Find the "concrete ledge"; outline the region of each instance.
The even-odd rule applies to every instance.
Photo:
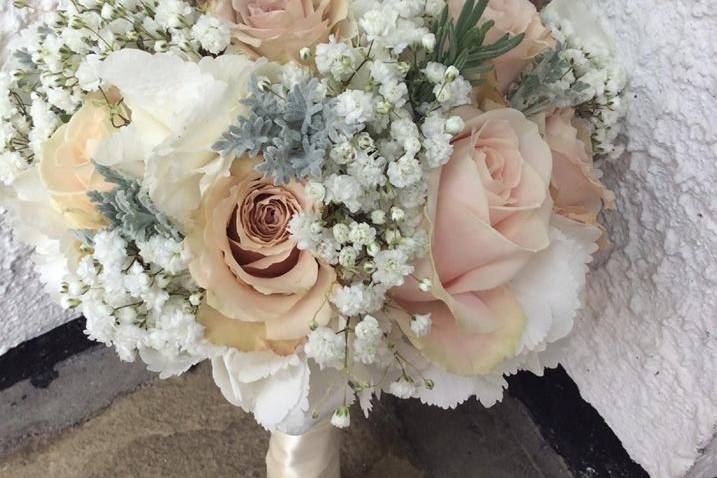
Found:
[[[38,384],[38,375],[19,382],[0,392],[0,458],[15,450],[30,438],[35,437],[52,436],[67,428],[91,417],[111,404],[118,395],[136,389],[138,385],[154,380],[156,375],[147,371],[142,363],[128,364],[120,362],[113,350],[102,347],[96,347],[57,364],[45,373],[47,378]]]

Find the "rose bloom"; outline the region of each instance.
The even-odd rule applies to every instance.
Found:
[[[487,32],[484,43],[489,44],[496,42],[507,33],[513,36],[524,33],[525,37],[519,45],[505,54],[493,60],[497,78],[499,90],[503,93],[507,91],[510,84],[517,80],[520,73],[528,66],[532,59],[554,46],[555,42],[548,29],[544,27],[536,8],[529,0],[490,0],[486,9],[481,19],[481,23],[491,20],[495,22],[494,26]],[[447,0],[451,15],[457,18],[466,0]]]
[[[333,314],[327,296],[336,278],[334,270],[313,257],[310,252],[298,249],[288,230],[288,224],[294,214],[313,208],[300,184],[275,185],[254,171],[252,161],[242,159],[235,162],[230,176],[218,179],[205,193],[197,220],[198,227],[187,236],[187,243],[193,255],[190,265],[192,276],[206,291],[206,302],[199,314],[199,320],[205,325],[207,338],[215,344],[229,346],[245,351],[271,349],[278,353],[291,353],[295,347],[308,333],[312,319],[321,325],[327,324]]]
[[[99,146],[114,132],[108,106],[104,101],[90,98],[72,117],[69,122],[59,127],[43,146],[39,166],[40,177],[50,196],[53,204],[64,216],[70,227],[78,229],[98,229],[106,224],[104,218],[97,210],[87,195],[88,191],[96,190],[105,191],[112,188],[95,169],[92,159]]]
[[[298,52],[305,47],[310,47],[328,40],[330,34],[336,32],[340,23],[348,17],[348,0],[210,0],[206,3],[209,11],[226,20],[231,27],[232,35],[238,42],[239,47],[255,57],[263,56],[273,61],[284,62],[298,58]]]
[[[419,338],[411,331],[408,316],[397,317],[402,330],[416,347],[429,359],[453,373],[467,375],[488,373],[501,361],[514,355],[526,321],[521,308],[506,286],[534,255],[549,246],[549,221],[552,205],[548,191],[551,174],[551,155],[536,126],[515,109],[499,109],[484,113],[466,107],[461,113],[466,123],[466,129],[454,139],[454,152],[449,162],[438,171],[429,183],[428,217],[432,226],[430,255],[416,264],[415,277],[432,279],[432,290],[422,293],[413,277],[390,295],[409,314],[432,314],[432,328],[427,336]]]
[[[545,119],[545,137],[553,155],[553,169],[550,190],[554,203],[555,212],[575,221],[589,225],[597,225],[597,217],[603,207],[613,207],[613,194],[599,181],[599,171],[594,168],[592,152],[590,146],[590,139],[576,118],[573,109],[558,109]]]

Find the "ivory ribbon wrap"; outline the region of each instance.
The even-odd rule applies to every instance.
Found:
[[[266,457],[267,473],[267,478],[340,478],[340,455],[341,433],[326,420],[311,429],[302,435],[294,436],[278,432],[272,432]]]

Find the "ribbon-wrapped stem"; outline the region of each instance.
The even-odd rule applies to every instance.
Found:
[[[340,478],[340,457],[341,433],[326,420],[301,435],[289,435],[279,432],[272,432],[266,457],[267,471],[267,478]]]

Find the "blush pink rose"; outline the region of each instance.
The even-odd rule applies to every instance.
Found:
[[[331,309],[327,296],[335,280],[335,270],[315,259],[309,252],[298,249],[288,230],[288,224],[294,214],[312,207],[299,183],[277,186],[255,173],[252,161],[239,160],[229,177],[220,178],[205,192],[197,219],[198,227],[188,235],[187,242],[193,256],[190,266],[191,275],[206,292],[206,303],[198,318],[205,325],[208,338],[216,343],[248,351],[271,348],[293,341],[294,345],[308,334],[312,319],[323,326],[331,319]]]
[[[536,8],[529,0],[490,0],[486,9],[481,19],[481,23],[491,20],[496,23],[488,32],[485,39],[486,44],[494,43],[507,33],[513,36],[524,33],[525,37],[519,45],[507,53],[493,60],[498,82],[498,88],[503,94],[507,91],[510,84],[517,80],[520,73],[528,66],[532,59],[554,46],[555,42],[549,31],[542,23]],[[451,14],[456,18],[459,14],[466,0],[448,0],[448,4]]]
[[[551,174],[551,155],[536,126],[515,109],[500,109],[485,113],[466,108],[462,113],[466,122],[466,130],[454,139],[454,152],[450,160],[431,180],[427,213],[432,229],[430,254],[416,265],[414,276],[431,278],[432,291],[422,292],[413,278],[392,293],[392,297],[409,314],[431,314],[433,323],[429,334],[420,338],[412,334],[407,316],[398,319],[403,331],[418,349],[428,358],[454,374],[471,375],[490,372],[498,363],[514,354],[524,326],[524,317],[521,308],[506,286],[534,255],[549,245],[549,221],[552,206],[548,190]]]
[[[553,157],[553,171],[550,190],[554,203],[555,212],[575,221],[589,225],[597,225],[597,217],[603,207],[613,207],[613,194],[600,182],[598,170],[594,168],[592,153],[589,146],[590,138],[581,138],[579,125],[573,109],[562,109],[554,112],[545,119],[545,136]]]
[[[227,21],[230,25],[233,37],[238,41],[237,45],[251,55],[283,63],[293,59],[298,59],[298,52],[305,47],[310,47],[328,40],[330,34],[336,32],[340,23],[348,17],[348,0],[215,0],[207,2],[209,10]]]

